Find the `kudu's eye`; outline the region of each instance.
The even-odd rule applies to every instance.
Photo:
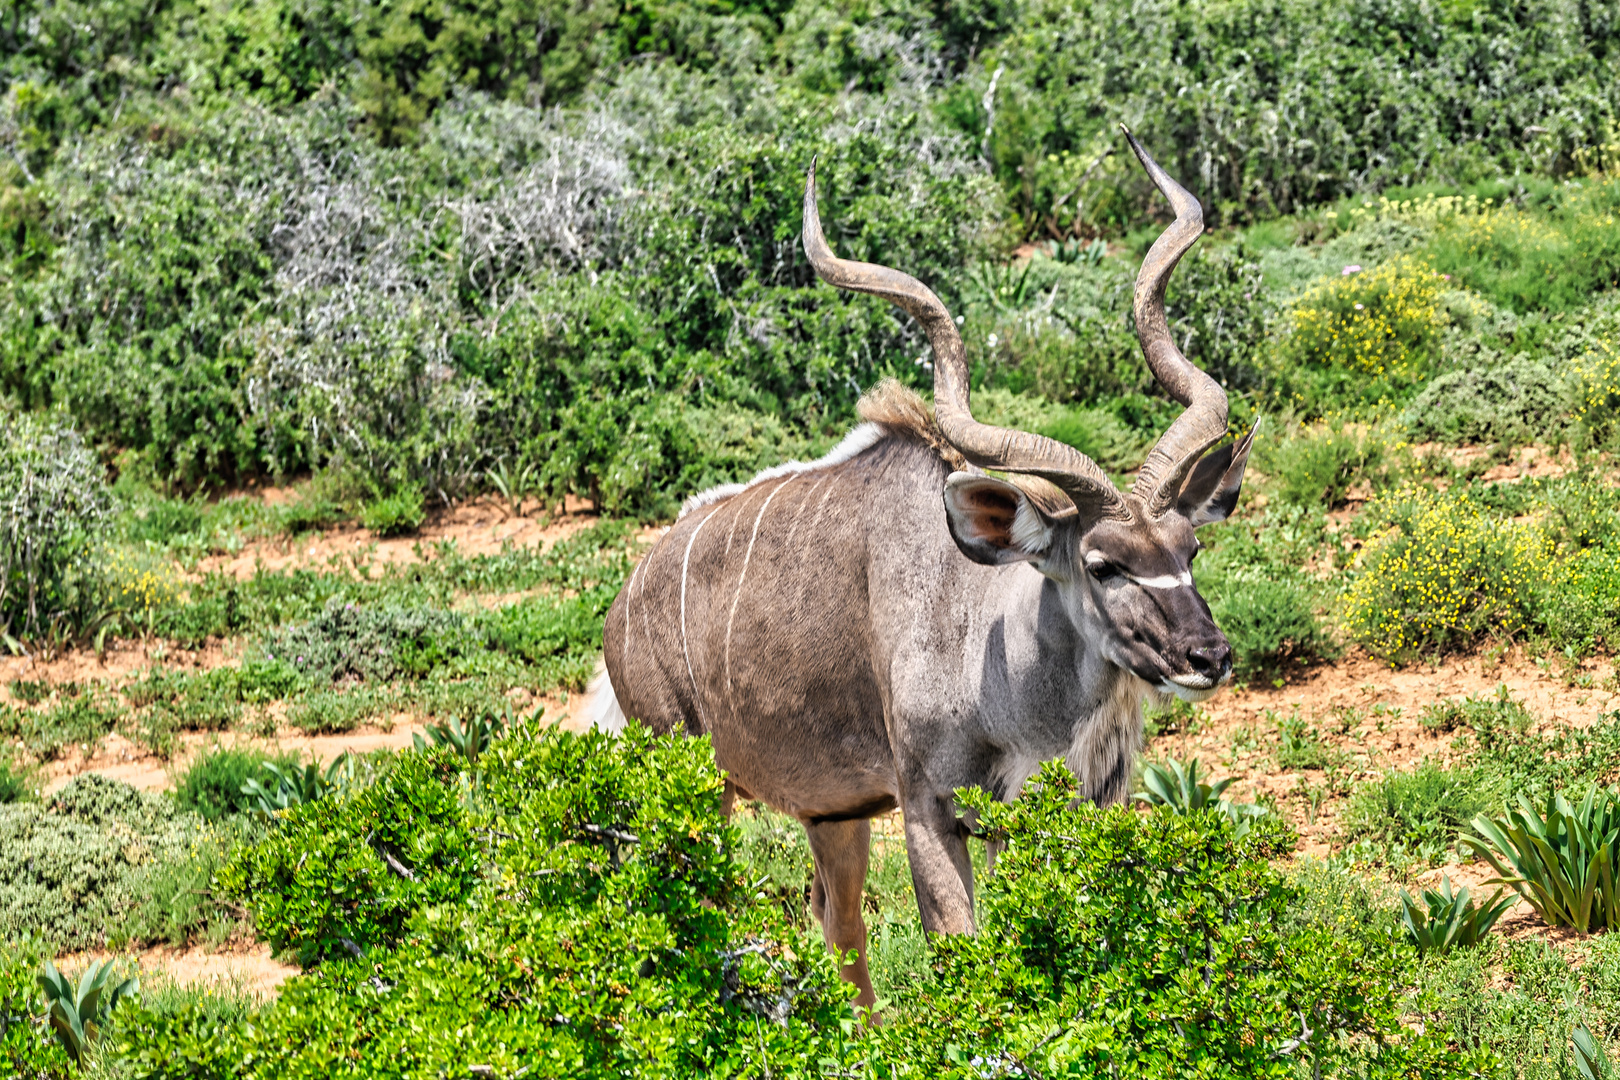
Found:
[[[1120,570],[1112,564],[1107,562],[1094,562],[1086,564],[1087,571],[1095,581],[1107,581],[1120,576]]]

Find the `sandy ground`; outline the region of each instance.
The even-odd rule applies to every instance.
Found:
[[[1447,762],[1453,735],[1430,732],[1419,721],[1425,707],[1444,700],[1492,695],[1504,686],[1538,718],[1540,731],[1562,726],[1585,727],[1620,705],[1612,663],[1591,663],[1576,674],[1587,686],[1573,685],[1561,669],[1513,649],[1493,662],[1484,654],[1394,669],[1354,649],[1334,664],[1320,666],[1282,687],[1260,686],[1224,692],[1199,707],[1200,719],[1186,730],[1153,738],[1148,750],[1152,756],[1197,757],[1212,776],[1237,776],[1231,795],[1248,801],[1267,794],[1290,806],[1300,820],[1303,853],[1326,855],[1338,833],[1337,820],[1347,789],[1356,781],[1392,768],[1409,769],[1428,757]],[[1274,747],[1278,719],[1299,717],[1342,757],[1340,768],[1331,778],[1321,770],[1285,770],[1274,764]],[[1328,788],[1320,805],[1307,815],[1301,786]]]
[[[261,942],[230,943],[216,952],[198,947],[178,949],[163,946],[123,953],[92,951],[60,955],[54,960],[59,970],[72,977],[93,961],[116,959],[133,962],[144,984],[154,977],[184,986],[215,986],[226,992],[243,992],[262,1000],[273,996],[282,982],[300,972],[300,967],[273,959],[269,946]]]
[[[599,519],[586,501],[568,496],[561,514],[551,515],[534,500],[527,500],[516,515],[504,499],[481,496],[433,513],[415,536],[383,538],[357,525],[294,537],[282,536],[246,542],[238,551],[211,555],[198,561],[196,575],[219,571],[240,580],[251,578],[258,569],[275,570],[303,567],[341,568],[346,571],[365,573],[381,568],[414,564],[432,558],[436,547],[448,544],[464,556],[497,554],[505,547],[547,547],[595,523]],[[647,529],[640,535],[643,541],[656,537],[663,530]],[[266,492],[271,502],[277,492]]]

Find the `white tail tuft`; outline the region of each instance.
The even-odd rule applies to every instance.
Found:
[[[594,674],[588,685],[587,692],[588,699],[583,710],[588,719],[589,727],[612,734],[619,734],[626,728],[627,720],[616,696],[604,661],[599,660]]]

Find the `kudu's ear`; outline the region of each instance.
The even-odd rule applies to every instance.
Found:
[[[1177,500],[1177,510],[1190,521],[1194,528],[1226,519],[1235,507],[1238,500],[1247,459],[1259,425],[1258,421],[1241,440],[1208,452],[1190,473]]]
[[[956,471],[947,480],[944,495],[948,525],[952,536],[962,553],[975,562],[991,565],[1040,560],[1049,551],[1053,536],[1053,522],[1018,485],[988,476]]]

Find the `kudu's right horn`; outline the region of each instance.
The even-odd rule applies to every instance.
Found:
[[[1176,219],[1153,244],[1140,269],[1135,290],[1134,311],[1137,334],[1149,369],[1168,394],[1186,408],[1151,449],[1135,480],[1131,493],[1142,501],[1150,517],[1160,516],[1173,507],[1187,477],[1204,453],[1221,441],[1227,431],[1228,401],[1225,391],[1208,375],[1188,361],[1172,341],[1165,312],[1165,289],[1173,269],[1204,231],[1200,202],[1165,173],[1127,128],[1120,126],[1141,164],[1176,212]]]

